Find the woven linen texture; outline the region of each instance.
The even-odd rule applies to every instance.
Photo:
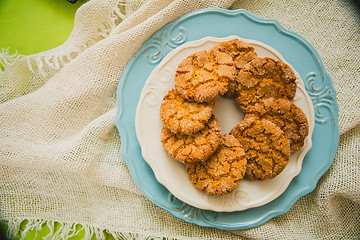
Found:
[[[353,1],[302,1],[204,0],[200,1],[182,0],[117,1],[113,0],[91,0],[79,8],[76,15],[74,28],[68,40],[57,48],[30,56],[10,56],[5,49],[0,56],[4,69],[0,75],[0,218],[10,221],[15,228],[25,218],[35,221],[60,222],[67,226],[78,222],[101,238],[101,230],[106,229],[115,236],[121,232],[138,234],[142,236],[157,236],[182,239],[231,239],[238,237],[261,239],[332,239],[342,237],[346,239],[358,239],[360,235],[360,178],[359,174],[360,164],[360,99],[360,13]],[[196,226],[185,222],[156,206],[142,194],[132,180],[125,163],[120,156],[121,140],[113,121],[116,113],[116,89],[124,67],[131,57],[152,34],[168,23],[188,12],[207,7],[217,7],[234,9],[243,8],[258,16],[277,19],[283,26],[300,34],[310,42],[318,52],[337,92],[339,111],[340,142],[334,162],[331,167],[320,180],[315,190],[297,201],[288,213],[270,220],[265,224],[255,228],[238,231],[227,231]]]

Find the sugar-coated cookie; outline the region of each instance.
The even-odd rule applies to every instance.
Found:
[[[247,162],[246,177],[253,180],[258,179],[262,180],[274,178],[281,173],[288,163],[290,154],[290,140],[285,137],[283,131],[273,123],[265,119],[261,119],[251,116],[244,119],[231,130],[230,134],[236,137],[240,142],[246,153]]]
[[[182,163],[187,163],[203,161],[207,159],[215,152],[219,145],[221,140],[221,134],[220,125],[213,115],[209,121],[205,126],[205,127],[195,133],[190,135],[180,134],[175,134],[169,130],[164,126],[161,132],[161,141],[166,152],[172,157],[178,161]]]
[[[222,195],[230,193],[239,185],[245,174],[246,166],[246,159],[244,150],[241,146],[239,141],[234,137],[226,133],[222,138],[220,145],[216,152],[207,160],[202,162],[186,164],[186,169],[189,175],[191,182],[199,189],[211,195]]]
[[[281,99],[267,98],[257,103],[249,109],[248,115],[256,115],[257,117],[266,119],[274,123],[284,131],[285,137],[290,140],[291,153],[292,153],[298,150],[304,145],[304,141],[309,132],[309,126],[307,118],[304,112],[300,108],[290,101],[285,99]]]
[[[160,118],[168,129],[175,133],[187,134],[191,134],[196,132],[203,128],[208,121],[212,115],[213,109],[216,102],[204,103],[197,103],[188,101],[183,98],[173,90],[170,90],[164,97],[160,107]]]
[[[257,53],[254,51],[254,47],[247,43],[238,39],[232,39],[234,40],[220,42],[210,49],[210,54],[212,54],[218,62],[223,62],[226,58],[226,63],[232,61],[236,69],[236,78],[244,65],[257,57]],[[229,97],[236,97],[237,92],[236,91],[237,81],[231,81],[229,88],[225,95]]]
[[[229,87],[230,82],[234,80],[235,76],[235,68],[231,59],[221,59],[215,60],[214,56],[205,50],[194,53],[182,61],[177,68],[175,76],[175,89],[181,96],[189,101],[192,101],[201,103],[215,101],[220,96],[226,93]]]
[[[296,92],[296,77],[290,66],[280,61],[275,60],[271,58],[266,57],[264,58],[256,58],[243,66],[239,73],[238,77],[236,78],[237,82],[237,95],[236,99],[239,106],[243,111],[247,112],[250,107],[258,102],[262,99],[271,97],[276,98],[293,99]]]

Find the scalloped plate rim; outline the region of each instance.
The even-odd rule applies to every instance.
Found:
[[[332,150],[328,157],[324,162],[325,163],[322,168],[317,171],[309,185],[301,190],[296,192],[284,208],[279,206],[250,222],[237,222],[233,224],[216,224],[213,222],[199,221],[191,218],[187,218],[178,211],[174,210],[168,206],[163,205],[159,200],[151,195],[148,190],[143,188],[142,184],[137,175],[135,167],[127,152],[128,148],[126,130],[120,123],[123,117],[123,107],[121,104],[123,101],[121,94],[127,75],[131,68],[136,56],[136,53],[129,61],[125,67],[123,73],[120,78],[117,93],[118,108],[114,120],[116,126],[122,139],[122,143],[120,149],[120,155],[128,166],[131,176],[136,184],[146,197],[152,201],[156,205],[166,210],[176,217],[188,222],[204,227],[213,227],[225,230],[238,230],[256,227],[265,223],[275,217],[286,213],[298,199],[308,194],[314,190],[320,178],[330,167],[334,159],[339,141],[338,114],[338,107],[336,99],[333,101],[332,108],[335,112],[333,116],[334,120],[333,126],[335,130],[334,135],[334,140],[332,146]],[[332,90],[334,95],[336,95],[336,93],[329,75],[328,75],[318,54],[314,47],[304,38],[300,35],[283,27],[277,20],[269,18],[262,18],[254,15],[243,9],[231,10],[216,8],[204,8],[206,9],[197,10],[183,15],[173,22],[168,24],[173,24],[187,18],[200,14],[204,14],[211,12],[232,16],[239,15],[243,15],[255,22],[265,24],[271,24],[284,34],[290,37],[297,39],[301,45],[308,49],[312,55],[318,62],[323,72],[323,77],[324,81],[327,81],[327,85]],[[150,37],[144,44],[151,39]],[[157,31],[160,32],[163,28]]]

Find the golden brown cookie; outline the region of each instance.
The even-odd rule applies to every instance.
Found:
[[[189,101],[199,102],[200,103],[213,101],[220,96],[224,94],[228,89],[229,83],[235,79],[235,67],[233,66],[233,62],[225,59],[217,61],[214,58],[209,52],[204,50],[194,53],[182,61],[177,68],[175,76],[175,89],[181,96]]]
[[[207,160],[202,162],[186,164],[186,169],[189,175],[191,182],[199,189],[211,195],[221,195],[230,193],[239,185],[245,174],[246,164],[246,159],[244,150],[241,146],[239,141],[234,137],[226,133],[222,138],[220,145],[216,152]]]
[[[164,97],[160,107],[160,118],[168,129],[175,133],[187,134],[191,134],[198,131],[203,128],[210,118],[212,114],[215,102],[205,103],[197,103],[188,101],[183,98],[173,90],[170,90]]]
[[[221,60],[226,58],[233,61],[237,69],[241,69],[245,64],[257,57],[256,51],[255,53],[254,51],[254,47],[247,43],[238,39],[232,39],[234,40],[220,42],[210,49],[210,53],[215,55],[216,56],[216,60],[220,62]]]
[[[210,49],[210,53],[215,56],[215,58],[218,62],[225,61],[222,59],[226,59],[226,61],[233,61],[234,65],[236,69],[236,77],[239,72],[245,64],[249,62],[257,57],[257,53],[254,51],[254,47],[247,43],[238,39],[232,39],[234,40],[220,42]],[[230,84],[229,89],[224,96],[232,97],[236,97],[237,92],[236,91],[236,81],[232,81]]]
[[[262,180],[274,178],[281,173],[288,163],[290,154],[290,140],[285,137],[283,131],[273,123],[265,119],[261,119],[251,116],[247,117],[238,124],[231,130],[230,134],[236,137],[240,142],[246,153],[247,162],[246,177],[253,180],[258,179]]]
[[[296,92],[296,77],[290,66],[280,61],[275,60],[271,58],[266,57],[264,58],[256,58],[248,63],[241,69],[237,78],[237,91],[238,95],[236,99],[240,107],[243,111],[247,112],[249,107],[260,101],[262,99],[271,97],[276,98],[293,99]]]
[[[161,141],[166,152],[175,159],[180,162],[185,163],[197,162],[206,160],[208,158],[215,152],[219,145],[221,140],[221,134],[220,125],[213,115],[207,124],[199,131],[193,134],[189,135],[179,134],[175,134],[169,130],[164,126],[161,132]]]
[[[304,141],[309,132],[309,126],[307,118],[304,112],[300,108],[290,101],[285,99],[281,99],[267,98],[257,103],[252,107],[250,109],[247,116],[251,115],[255,115],[261,118],[266,119],[274,123],[284,131],[285,135],[290,141],[291,153],[292,153],[298,150],[304,145]]]

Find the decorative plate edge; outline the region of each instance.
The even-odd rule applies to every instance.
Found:
[[[226,230],[237,230],[246,229],[262,225],[274,217],[285,214],[299,198],[306,195],[314,190],[320,177],[329,169],[334,159],[339,141],[338,114],[338,105],[336,99],[336,92],[331,81],[315,48],[304,38],[300,35],[283,27],[277,20],[268,18],[263,18],[256,16],[249,12],[243,9],[231,10],[216,8],[207,8],[191,12],[186,14],[174,21],[164,26],[164,27],[168,25],[173,27],[178,23],[194,15],[202,14],[208,12],[215,12],[230,15],[238,15],[242,14],[256,22],[259,22],[265,24],[271,24],[285,34],[291,36],[297,40],[311,52],[317,61],[322,72],[322,82],[326,84],[331,93],[333,101],[331,101],[336,114],[332,111],[334,119],[335,135],[333,150],[330,155],[327,162],[322,169],[319,169],[318,174],[314,176],[311,185],[294,195],[293,196],[285,208],[274,210],[252,222],[248,222],[245,224],[238,224],[230,225],[216,224],[210,221],[200,222],[196,221],[191,214],[184,217],[169,206],[164,205],[152,197],[150,193],[143,188],[142,185],[137,176],[136,170],[131,162],[127,153],[127,145],[123,140],[120,149],[120,153],[129,168],[130,173],[140,190],[155,204],[164,209],[169,211],[173,215],[190,223],[205,227],[214,227]],[[127,138],[126,132],[120,123],[123,115],[123,109],[122,105],[123,99],[118,98],[122,94],[117,94],[117,102],[119,102],[118,107],[120,107],[115,116],[114,121],[122,140]],[[129,61],[124,70],[119,82],[117,93],[121,93],[123,89],[123,85],[125,81],[127,74],[137,55],[139,55],[141,50],[145,52],[145,49],[141,48]],[[327,122],[317,120],[317,123],[325,124]],[[144,42],[145,43],[153,39],[153,36]],[[309,84],[307,90],[313,90]],[[166,54],[162,58],[154,63],[159,63]],[[210,211],[208,210],[197,209],[200,211]],[[155,33],[155,34],[161,31],[161,29]],[[322,118],[321,114],[317,116]],[[179,44],[180,46],[185,40]],[[325,97],[329,94],[325,93]],[[193,208],[190,204],[189,208]],[[314,97],[317,99],[322,99],[320,98]]]

